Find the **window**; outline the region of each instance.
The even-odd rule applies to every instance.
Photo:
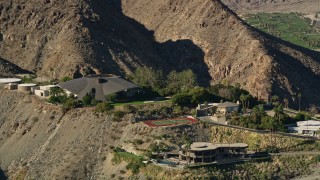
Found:
[[[91,91],[91,95],[94,99],[96,93],[96,89],[94,88],[93,87]]]

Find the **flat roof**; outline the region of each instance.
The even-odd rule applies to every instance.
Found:
[[[320,126],[320,121],[313,120],[310,120],[306,121],[301,121],[297,122],[297,125],[300,126]]]
[[[24,87],[29,87],[38,86],[36,84],[30,83],[26,83],[24,84],[20,84],[17,86]]]
[[[0,78],[0,83],[16,83],[21,82],[21,79],[17,78]]]
[[[239,104],[231,102],[225,102],[224,103],[220,103],[220,104],[216,106],[222,108],[231,107],[238,107],[239,105]]]
[[[46,85],[42,86],[39,87],[49,87],[51,88],[54,87],[60,87],[57,85]]]
[[[190,149],[191,150],[199,151],[214,150],[221,147],[226,148],[247,148],[248,146],[247,144],[243,143],[234,143],[218,144],[219,143],[215,144],[206,142],[195,142],[191,144]],[[185,145],[183,145],[182,148],[185,148]]]
[[[320,130],[320,125],[318,126],[305,126],[293,127],[289,127],[289,130],[293,130],[300,131],[298,130],[304,131],[302,130],[311,131],[316,131]]]

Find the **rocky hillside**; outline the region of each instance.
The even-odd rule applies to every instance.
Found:
[[[203,52],[193,45],[191,41],[185,41],[178,43],[169,42],[165,44],[161,44],[154,41],[153,34],[142,25],[122,14],[120,5],[120,1],[115,0],[109,1],[52,1],[48,0],[18,1],[9,0],[0,2],[0,56],[18,65],[27,70],[36,72],[40,76],[49,76],[54,73],[59,77],[68,76],[72,76],[76,77],[86,74],[102,72],[120,74],[124,75],[129,73],[137,67],[145,65],[159,68],[172,69],[176,67],[168,63],[164,58],[176,52],[173,57],[178,61],[181,56],[191,59],[195,56],[200,58]],[[207,79],[209,79],[208,73],[203,72]],[[181,54],[186,49],[192,51]],[[167,56],[159,56],[163,54]]]
[[[238,12],[244,13],[265,12],[290,12],[309,13],[315,13],[320,11],[319,6],[320,4],[318,0],[220,0],[232,9]]]
[[[210,133],[209,129],[206,131],[198,125],[191,126],[152,128],[142,123],[131,124],[130,119],[128,115],[116,121],[112,119],[112,116],[105,114],[95,114],[92,108],[75,109],[63,114],[60,107],[47,104],[42,100],[36,97],[11,91],[0,89],[0,180],[3,175],[2,169],[9,179],[47,179],[51,177],[58,179],[111,179],[120,177],[127,177],[131,175],[130,171],[125,168],[127,163],[113,164],[112,161],[114,148],[119,147],[138,154],[142,154],[141,149],[147,149],[151,143],[162,142],[160,136],[165,135],[172,137],[179,143],[182,132],[187,132],[196,137],[195,133],[209,139]],[[138,146],[131,142],[138,139],[143,142]],[[112,173],[116,176],[111,177]]]
[[[159,42],[190,40],[204,51],[204,61],[208,69],[214,83],[223,82],[234,84],[238,83],[257,97],[267,98],[268,94],[277,94],[296,102],[296,95],[300,90],[305,97],[305,103],[318,103],[320,98],[312,95],[319,89],[320,71],[319,53],[304,49],[278,39],[263,33],[249,26],[240,19],[231,11],[219,1],[202,1],[198,0],[186,1],[179,1],[165,0],[155,2],[151,0],[147,1],[141,1],[123,1],[123,10],[125,14],[135,19],[146,26],[150,30],[154,31],[155,38]]]
[[[192,0],[188,1],[178,0],[143,0],[130,1],[108,0],[56,1],[46,0],[40,1],[32,0],[32,2],[24,0],[16,1],[11,0],[0,2],[1,13],[0,18],[0,56],[15,64],[30,71],[34,71],[40,76],[50,76],[53,72],[60,77],[68,75],[75,76],[80,76],[84,74],[102,72],[126,75],[139,66],[151,66],[168,71],[173,69],[182,70],[190,68],[197,74],[201,83],[205,85],[220,82],[234,84],[238,83],[257,97],[265,99],[271,94],[276,94],[294,101],[298,92],[302,91],[304,99],[303,105],[307,106],[311,103],[319,103],[320,97],[314,96],[319,88],[319,54],[290,44],[262,33],[249,26],[218,0]]]
[[[210,141],[222,143],[228,143],[234,141],[248,143],[250,151],[256,148],[256,143],[260,144],[259,149],[268,146],[271,142],[268,134],[261,134],[221,127],[211,126],[204,123],[193,125],[185,125],[173,127],[166,127],[152,128],[142,123],[131,124],[129,115],[115,121],[110,114],[97,114],[90,108],[74,109],[65,113],[57,106],[49,105],[37,97],[6,90],[0,89],[0,179],[4,179],[4,173],[10,179],[46,179],[50,178],[61,179],[128,179],[132,174],[125,166],[129,163],[123,162],[115,165],[112,160],[114,156],[113,149],[119,147],[136,154],[143,154],[151,143],[164,142],[171,148],[175,148],[181,143],[185,133],[195,141]],[[208,172],[198,173],[189,170],[175,171],[165,175],[167,169],[151,165],[143,169],[138,175],[133,176],[137,179],[147,179],[147,177],[170,179],[170,178],[179,179],[191,178],[195,176],[206,176],[219,177]],[[281,151],[312,150],[319,150],[319,145],[306,140],[278,136],[276,141]],[[271,173],[279,173],[278,169],[271,168]],[[293,166],[300,172],[301,164]],[[135,140],[139,140],[140,144],[134,144]]]
[[[10,62],[0,58],[0,77],[11,77],[15,75],[13,74],[22,74],[27,73],[25,74],[31,73],[27,71],[14,64]]]

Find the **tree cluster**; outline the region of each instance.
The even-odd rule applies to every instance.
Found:
[[[171,71],[166,77],[164,74],[161,70],[154,70],[153,68],[145,67],[141,67],[136,69],[136,70],[130,78],[133,82],[142,87],[146,89],[151,90],[163,96],[172,95],[179,93],[184,93],[197,86],[196,77],[196,75],[191,71],[193,70],[186,70],[181,72],[173,71]]]
[[[229,121],[229,125],[230,124],[247,128],[264,130],[277,131],[285,131],[285,127],[284,126],[288,121],[289,117],[283,111],[283,107],[281,104],[277,106],[274,109],[275,114],[274,117],[268,116],[265,112],[264,106],[262,105],[258,105],[254,107],[252,112],[251,115],[238,117],[234,117]]]

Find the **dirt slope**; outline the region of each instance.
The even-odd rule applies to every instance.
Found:
[[[240,13],[246,13],[267,12],[289,12],[310,13],[315,13],[319,12],[320,8],[320,2],[317,0],[249,0],[251,1],[245,0],[220,0],[232,9]]]
[[[70,111],[65,114],[61,112],[59,107],[46,104],[34,96],[17,93],[17,92],[0,89],[0,178],[2,169],[10,179],[46,179],[50,178],[59,179],[112,179],[110,176],[114,173],[117,177],[127,177],[131,174],[125,167],[127,163],[123,163],[114,165],[112,162],[113,154],[113,148],[117,147],[121,147],[130,152],[143,153],[137,150],[136,146],[129,142],[138,139],[143,140],[143,144],[138,148],[147,149],[150,143],[156,142],[154,137],[164,135],[162,134],[170,135],[178,141],[182,131],[187,131],[191,132],[200,131],[200,134],[204,134],[204,130],[197,126],[151,128],[141,123],[131,124],[130,119],[126,116],[120,121],[112,121],[109,115],[104,114],[98,115],[91,109],[78,109]],[[120,170],[128,172],[121,175]],[[206,132],[204,136],[209,136],[210,132]]]

